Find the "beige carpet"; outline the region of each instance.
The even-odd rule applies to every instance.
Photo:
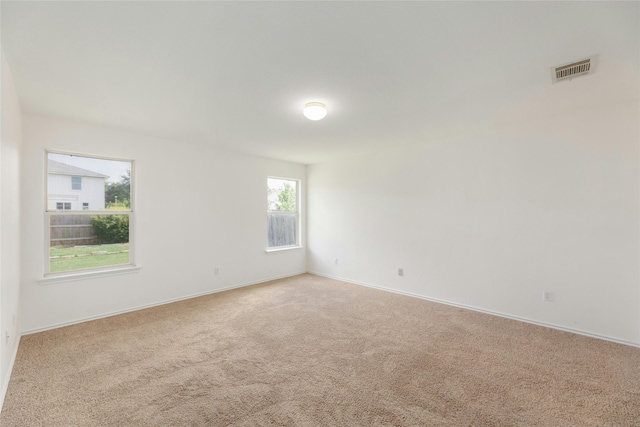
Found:
[[[397,426],[640,426],[640,349],[629,347],[309,275],[301,276],[235,290],[23,337],[0,421],[3,426]]]

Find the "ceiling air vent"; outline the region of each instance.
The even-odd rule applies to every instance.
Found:
[[[555,83],[566,80],[570,80],[576,77],[591,74],[595,71],[596,56],[595,55],[588,58],[567,64],[551,68],[552,83]]]

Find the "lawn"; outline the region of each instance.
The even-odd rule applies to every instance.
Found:
[[[85,246],[65,247],[54,247],[50,248],[50,272],[58,272],[94,268],[99,267],[120,265],[129,263],[129,243],[124,244],[116,244]]]

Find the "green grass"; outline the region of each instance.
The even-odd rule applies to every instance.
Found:
[[[71,257],[69,258],[50,258],[50,272],[57,272],[70,271],[100,267],[129,264],[129,243],[126,244],[116,244],[87,246],[65,247],[54,247],[50,248],[50,257]],[[95,254],[95,252],[117,252],[108,254]]]

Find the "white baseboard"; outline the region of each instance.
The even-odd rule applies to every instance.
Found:
[[[3,382],[2,387],[0,391],[0,413],[2,410],[3,406],[6,395],[11,377],[11,375],[17,356],[18,350],[20,343],[20,336],[18,336],[16,344],[12,355],[10,361],[6,374],[6,378],[3,378]]]
[[[282,276],[267,278],[208,291],[184,296],[152,303],[97,315],[66,322],[46,326],[21,332],[21,336],[28,335],[71,325],[127,313],[163,305],[212,294],[253,285],[300,275],[307,272],[303,271]]]
[[[607,341],[634,347],[640,348],[640,343],[636,343],[607,336],[592,333],[584,331],[547,323],[484,309],[476,307],[421,295],[390,288],[352,280],[322,273],[309,271],[308,273],[315,275],[345,282],[398,294],[456,307],[492,315],[544,327]]]

